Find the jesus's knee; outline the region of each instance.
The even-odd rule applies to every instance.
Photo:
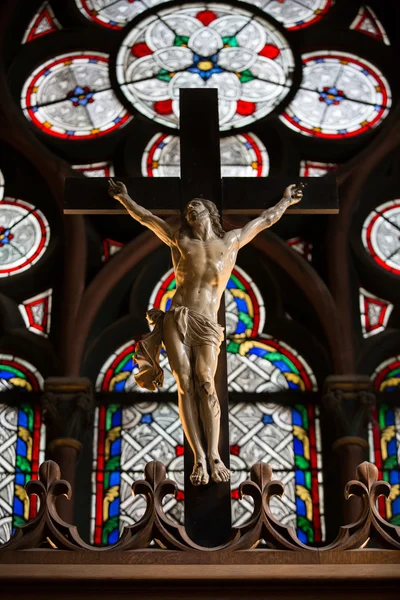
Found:
[[[173,374],[178,386],[178,391],[182,394],[190,392],[192,385],[192,377],[190,371],[185,369],[185,370],[174,371]]]

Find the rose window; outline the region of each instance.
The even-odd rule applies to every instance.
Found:
[[[372,211],[365,221],[362,230],[362,241],[365,248],[376,262],[385,269],[397,275],[400,275],[400,200],[396,199],[382,204]]]
[[[243,126],[265,117],[286,97],[291,87],[294,64],[293,55],[282,33],[267,21],[242,8],[233,10],[228,5],[199,4],[164,9],[144,19],[126,35],[117,56],[116,72],[118,81],[125,96],[138,111],[161,124],[177,128],[179,121],[179,88],[217,88],[219,96],[219,110],[220,126],[222,130]]]

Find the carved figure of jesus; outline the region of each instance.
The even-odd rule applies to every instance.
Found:
[[[179,412],[184,431],[194,455],[194,467],[190,479],[193,485],[206,485],[209,481],[208,461],[212,479],[216,482],[228,481],[231,474],[222,461],[218,450],[220,429],[220,407],[214,382],[220,346],[223,339],[223,328],[218,324],[217,315],[224,292],[236,260],[239,249],[246,245],[260,232],[276,223],[290,205],[298,203],[302,197],[301,186],[291,185],[287,187],[280,201],[241,228],[225,232],[221,225],[217,207],[212,201],[194,197],[183,210],[181,228],[176,231],[166,222],[132,200],[124,184],[109,180],[109,194],[120,202],[132,217],[157,235],[171,250],[176,280],[176,291],[169,310],[165,313],[155,309],[149,312],[151,321],[155,321],[162,312],[162,322],[158,322],[159,338],[151,350],[145,343],[137,358],[140,373],[142,363],[144,378],[139,384],[153,390],[162,384],[162,372],[154,355],[164,344],[173,375],[177,383]],[[207,447],[203,448],[203,432]]]

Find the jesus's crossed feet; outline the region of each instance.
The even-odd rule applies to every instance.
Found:
[[[230,472],[219,457],[210,457],[209,461],[210,465],[212,479],[217,483],[226,482],[230,480]],[[192,473],[190,477],[191,483],[196,486],[203,485],[207,485],[209,482],[209,476],[205,460],[195,462]]]

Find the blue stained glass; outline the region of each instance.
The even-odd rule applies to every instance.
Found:
[[[385,423],[386,421],[386,426],[391,426],[395,424],[394,411],[392,408],[391,410],[387,411],[386,416]]]
[[[279,360],[277,361],[274,360],[273,362],[276,367],[282,372],[284,373],[289,371],[289,369],[286,363],[282,361]]]
[[[110,545],[114,544],[118,541],[119,535],[117,528],[116,530],[112,531],[109,536],[108,539],[108,544]]]
[[[325,62],[323,58],[319,58],[314,61],[317,63],[323,63]]]
[[[296,501],[297,511],[298,515],[302,516],[306,516],[306,507],[305,502],[298,497],[296,497]]]
[[[237,334],[245,333],[246,329],[246,327],[243,321],[239,321],[237,325],[235,334],[239,335]]]
[[[75,131],[71,130],[67,130],[66,133],[66,134],[70,136],[74,136],[75,135]]]
[[[396,445],[396,439],[394,438],[390,440],[387,445],[388,455],[391,456],[396,455],[397,450]]]
[[[164,143],[166,142],[161,142],[158,144],[158,148],[160,148],[160,149],[164,148],[166,144]]]
[[[392,513],[394,516],[400,514],[400,496],[398,496],[392,503],[391,507],[392,509]]]
[[[133,368],[133,361],[131,357],[126,363],[122,370],[125,371],[131,372]]]
[[[121,438],[119,438],[116,440],[111,444],[110,451],[111,456],[115,456],[120,455],[121,451]]]
[[[252,354],[254,354],[263,357],[267,354],[267,351],[265,349],[256,347],[254,347],[250,349],[249,353]]]
[[[44,76],[48,76],[51,72],[51,71],[52,70],[48,69],[44,72]]]
[[[23,516],[24,511],[23,510],[23,504],[20,499],[15,496],[14,497],[14,501],[13,506],[14,512],[16,515]]]
[[[119,392],[123,392],[126,384],[126,380],[122,380],[120,381],[115,383],[115,388],[114,386],[115,391]]]
[[[293,120],[298,123],[300,122],[300,118],[296,116],[295,117],[294,115]]]
[[[248,308],[246,303],[243,299],[239,298],[235,298],[235,301],[237,305],[239,311],[243,312],[247,314],[248,314]]]
[[[339,132],[337,133],[341,134],[345,134],[347,133],[347,129],[342,129],[337,131]]]
[[[400,484],[400,470],[394,470],[389,473],[389,480],[391,485],[393,485]]]
[[[253,146],[249,143],[251,142],[246,142],[245,145],[245,147],[251,149],[252,147]]]
[[[8,371],[0,371],[0,378],[3,379],[9,379],[15,376],[15,374]]]
[[[303,444],[299,439],[295,438],[293,440],[294,453],[298,455],[304,456],[304,449]]]
[[[363,68],[362,72],[364,75],[369,76],[370,74],[370,72],[368,70],[364,69]]]
[[[109,479],[110,486],[116,486],[120,485],[120,473],[119,471],[115,471],[110,474],[110,481]]]
[[[171,305],[172,301],[172,299],[168,299],[166,303],[166,311],[168,311]]]
[[[27,428],[28,426],[28,419],[27,415],[24,411],[20,410],[18,412],[18,426]]]
[[[289,381],[287,382],[289,387],[289,388],[294,389],[299,389],[299,385],[294,382]]]
[[[297,532],[298,537],[302,543],[308,544],[309,541],[306,534],[300,529],[298,529]]]
[[[21,473],[16,473],[15,478],[15,484],[18,485],[24,486],[25,484],[25,475]]]
[[[115,123],[119,123],[121,121],[121,117],[117,117],[113,120],[114,122]]]
[[[19,438],[17,440],[17,444],[16,451],[18,455],[25,457],[27,456],[27,447],[25,442]]]
[[[272,423],[274,422],[272,416],[267,414],[264,414],[262,418],[262,422],[265,424]]]
[[[40,108],[36,106],[32,108],[32,110],[34,113],[38,111],[39,109]]]
[[[228,281],[227,285],[227,289],[235,288],[236,286],[236,285],[232,279],[230,278]]]
[[[120,515],[119,514],[119,507],[120,501],[119,497],[117,498],[116,498],[110,503],[109,508],[109,518]]]
[[[89,59],[89,63],[92,63],[97,64],[98,60],[99,59],[94,58],[90,58],[92,59]]]
[[[303,426],[303,422],[300,414],[296,409],[292,409],[292,424],[294,425]]]
[[[295,473],[295,481],[297,485],[305,485],[305,475],[304,471],[298,470],[296,470]]]
[[[112,417],[112,427],[114,427],[121,426],[122,422],[122,410],[119,410],[115,412]]]
[[[149,413],[142,416],[141,421],[143,423],[151,424],[153,420],[152,415],[153,414]]]

